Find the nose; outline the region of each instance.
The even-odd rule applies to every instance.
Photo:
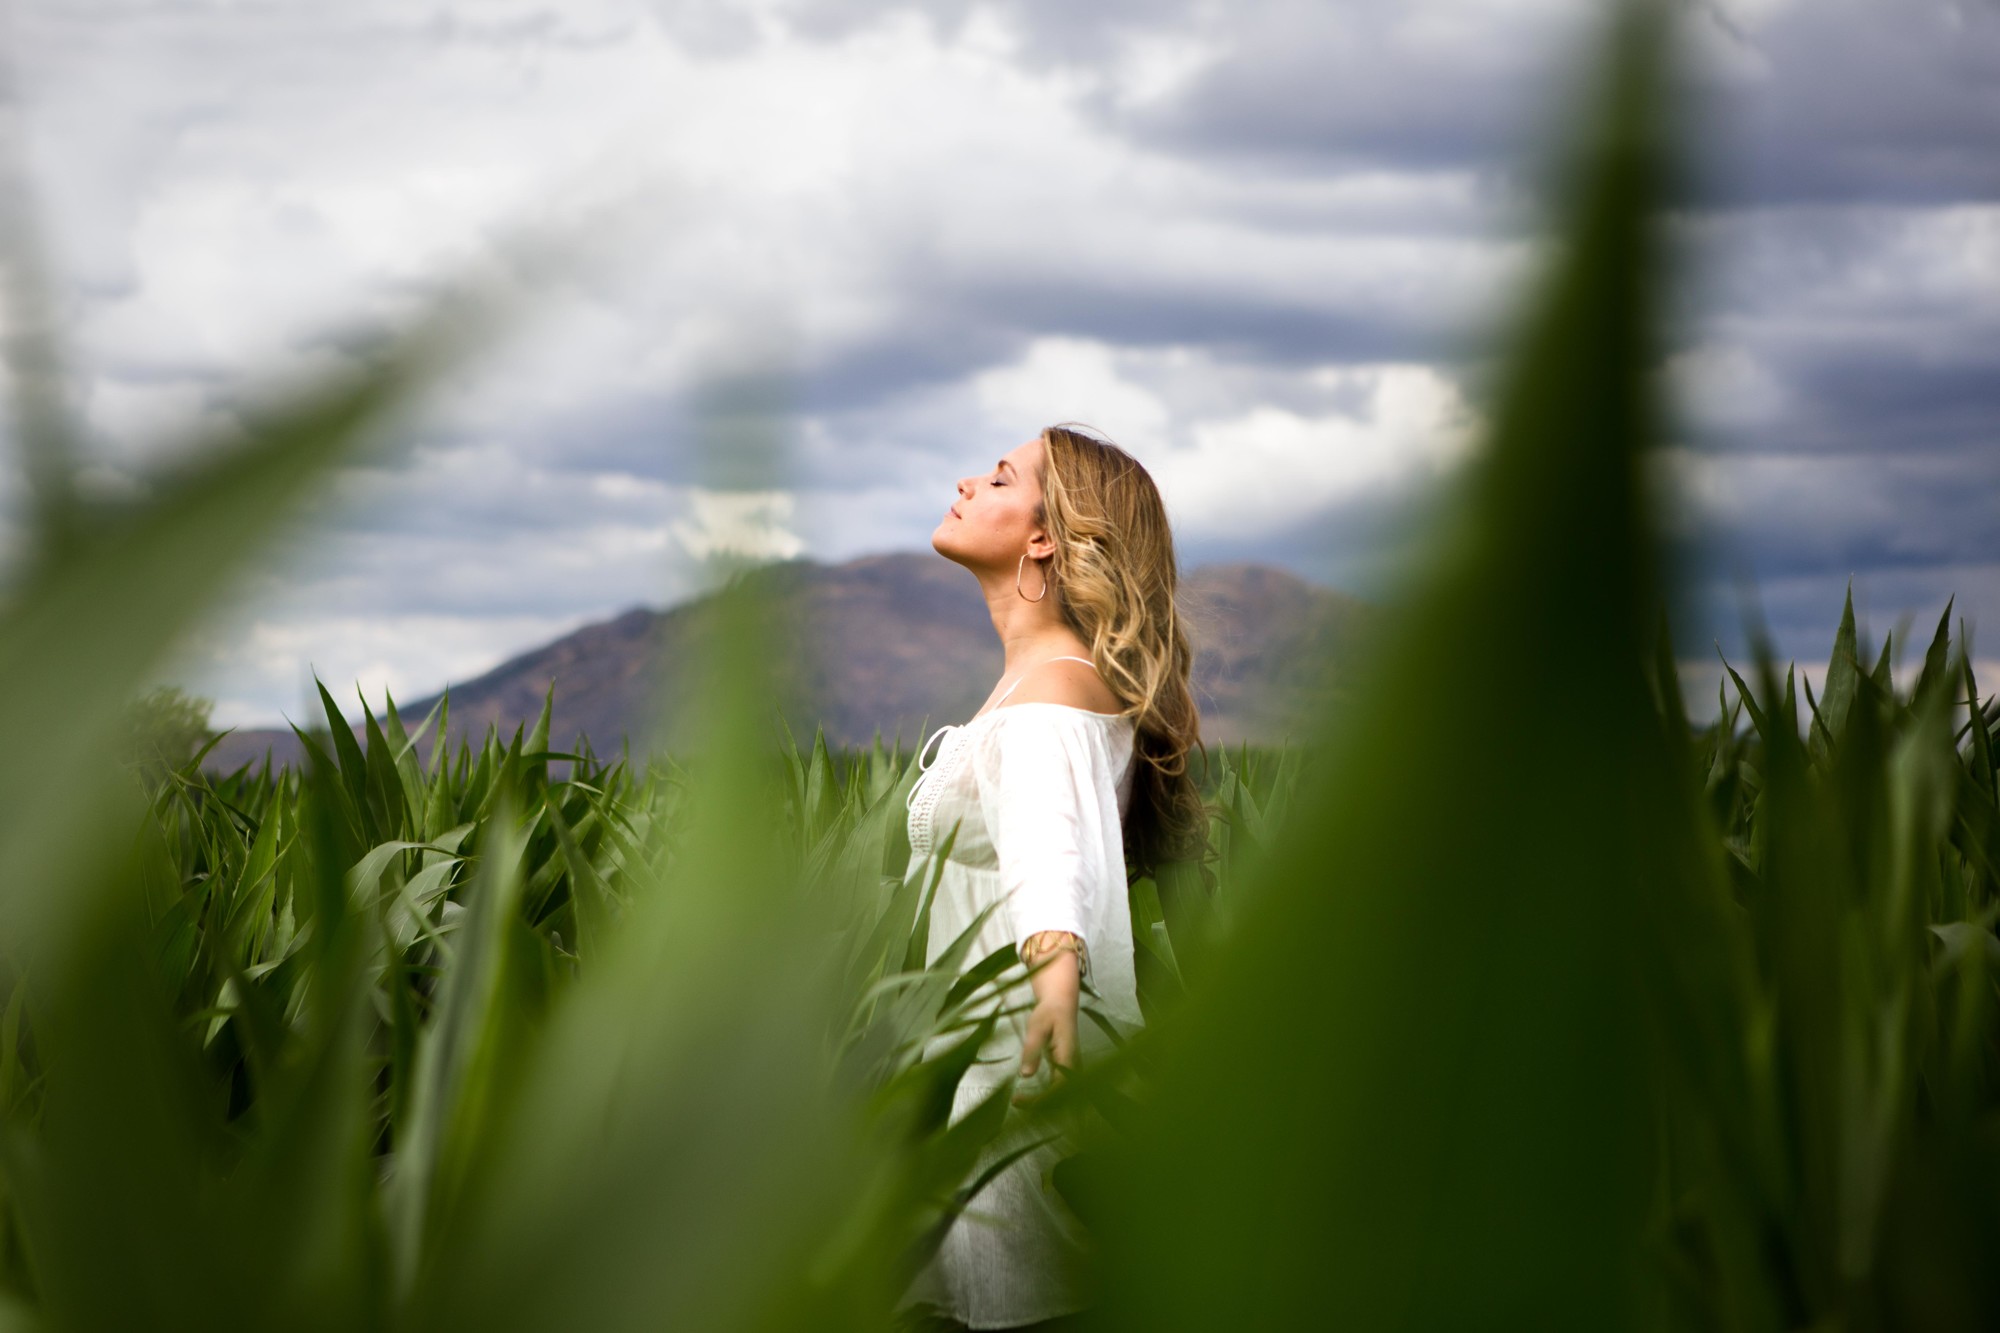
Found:
[[[968,498],[972,491],[973,482],[971,478],[961,478],[956,484],[957,493],[961,499]]]

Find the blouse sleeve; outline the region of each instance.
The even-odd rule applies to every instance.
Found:
[[[982,811],[997,857],[1003,899],[1009,904],[1016,951],[1034,935],[1047,930],[1069,931],[1084,943],[1082,966],[1086,976],[1092,943],[1087,926],[1104,874],[1104,819],[1096,772],[1100,765],[1095,746],[1065,721],[1041,710],[1023,711],[992,726],[973,765]]]

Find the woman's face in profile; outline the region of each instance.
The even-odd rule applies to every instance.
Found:
[[[1039,436],[1024,443],[1000,458],[993,469],[981,475],[962,478],[957,483],[957,498],[933,534],[932,543],[938,553],[970,568],[1013,566],[1028,549],[1029,538],[1036,530],[1034,514],[1042,499],[1039,476],[1045,445]]]

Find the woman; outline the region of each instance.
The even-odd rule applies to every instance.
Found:
[[[944,726],[926,742],[910,803],[911,875],[925,873],[949,833],[953,838],[931,908],[929,952],[931,962],[991,904],[999,904],[972,941],[969,961],[1011,946],[1022,964],[995,983],[988,1010],[1004,1012],[998,1030],[959,1084],[951,1119],[957,1120],[1018,1074],[1014,1100],[1020,1103],[1111,1044],[1096,1023],[1077,1021],[1086,983],[1096,1010],[1125,1036],[1139,1027],[1126,871],[1202,854],[1207,819],[1186,762],[1198,740],[1198,717],[1189,686],[1190,648],[1175,609],[1177,566],[1166,512],[1149,474],[1121,448],[1068,427],[1052,427],[999,460],[993,471],[958,482],[958,499],[932,536],[933,548],[977,576],[1005,651],[1005,671],[982,709],[963,726]],[[1083,1309],[1087,1234],[1045,1178],[1061,1153],[1052,1144],[1027,1155],[992,1180],[953,1227],[910,1293],[972,1329],[1018,1327]],[[1022,1140],[1004,1132],[980,1168]]]

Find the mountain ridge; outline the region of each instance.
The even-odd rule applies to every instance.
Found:
[[[830,564],[802,558],[757,567],[738,577],[764,582],[778,630],[800,645],[774,672],[785,717],[797,735],[823,725],[830,745],[868,745],[876,735],[915,744],[919,726],[975,713],[1002,670],[1003,657],[986,604],[966,570],[931,553],[887,552]],[[1346,660],[1375,612],[1369,604],[1267,565],[1239,562],[1198,567],[1182,577],[1180,605],[1195,652],[1192,682],[1209,744],[1280,741],[1340,680]],[[504,737],[537,718],[551,684],[555,690],[550,743],[560,750],[584,733],[599,753],[613,752],[626,737],[641,749],[644,720],[665,700],[658,738],[670,750],[688,741],[689,709],[673,705],[714,605],[711,593],[660,609],[636,606],[519,653],[470,680],[449,686],[451,735],[476,739],[494,725]],[[267,748],[280,763],[298,759],[298,742],[288,728],[232,732],[211,751],[209,767],[225,771],[260,759]],[[444,690],[397,704],[407,722],[427,715]]]

